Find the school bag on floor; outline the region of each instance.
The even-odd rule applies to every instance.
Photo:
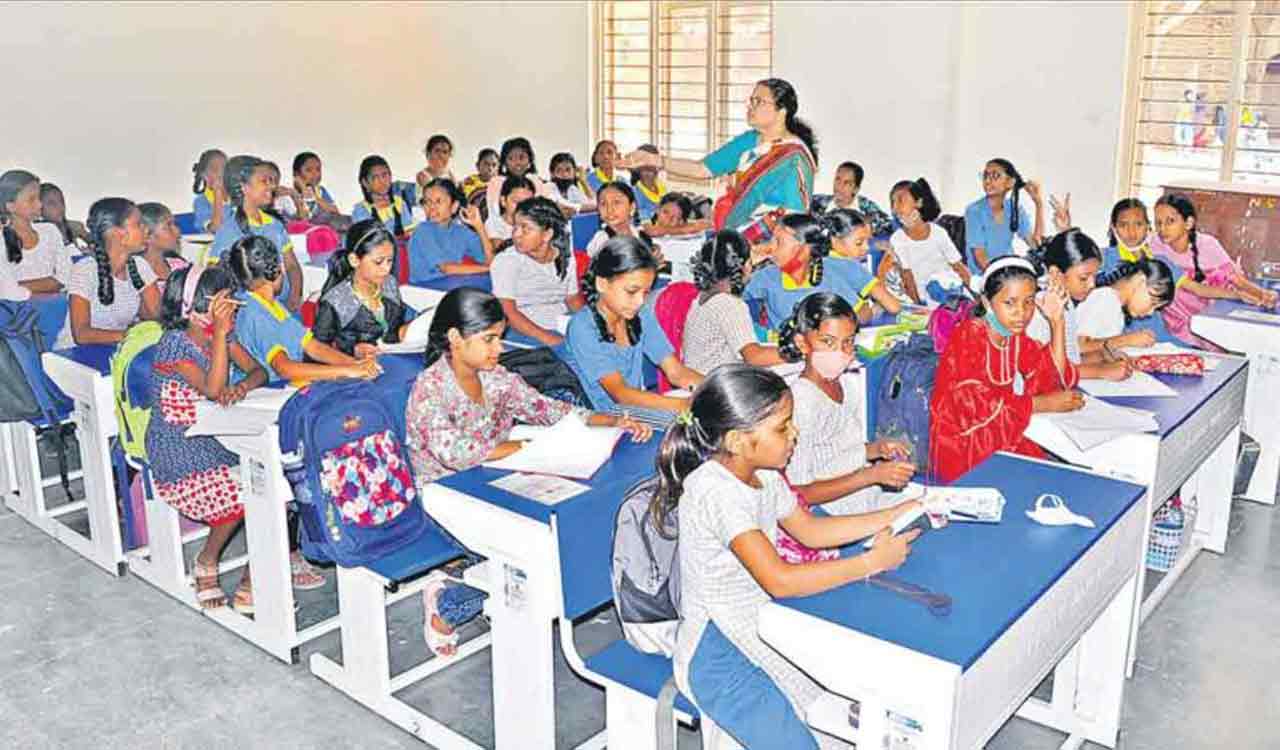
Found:
[[[302,553],[310,560],[350,567],[362,566],[416,541],[429,528],[433,528],[418,498],[408,457],[396,422],[378,389],[383,386],[365,381],[343,380],[310,384],[291,397],[282,410],[278,421],[281,453],[294,453],[299,457],[283,466],[299,507]]]
[[[530,349],[515,349],[505,352],[499,356],[499,363],[506,369],[520,376],[529,385],[547,397],[565,402],[579,407],[590,408],[588,397],[573,370],[548,347],[538,347]]]
[[[910,447],[917,471],[927,475],[929,450],[929,402],[934,385],[938,360],[931,337],[926,334],[913,334],[909,339],[894,346],[885,357],[883,374],[876,398],[877,412],[875,435],[877,439],[889,438],[905,441]]]
[[[610,570],[614,602],[625,639],[641,652],[673,656],[679,616],[680,593],[677,514],[673,509],[664,528],[658,529],[649,508],[660,481],[656,475],[632,486],[626,493],[615,519]]]

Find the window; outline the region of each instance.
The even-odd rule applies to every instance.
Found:
[[[1196,181],[1280,184],[1280,150],[1273,142],[1270,124],[1280,118],[1280,0],[1149,0],[1140,10],[1137,21],[1141,55],[1135,63],[1135,116],[1130,145],[1129,192],[1151,202],[1161,193],[1161,185]]]
[[[755,82],[772,74],[772,3],[768,0],[605,0],[597,4],[597,137],[614,140],[624,152],[652,142],[665,154],[685,158],[700,158],[746,128],[745,103]]]

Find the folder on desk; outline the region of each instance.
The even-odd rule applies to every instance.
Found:
[[[378,347],[380,352],[390,354],[407,353],[407,354],[424,352],[427,346],[429,330],[432,319],[432,315],[426,312],[420,312],[416,318],[409,323],[404,336],[401,341],[397,343],[379,342]]]
[[[527,441],[523,447],[511,455],[497,461],[485,462],[485,466],[512,471],[553,475],[577,479],[590,479],[610,457],[624,431],[615,427],[592,427],[585,424],[580,417],[571,413],[550,427],[521,426],[512,430],[509,439]]]

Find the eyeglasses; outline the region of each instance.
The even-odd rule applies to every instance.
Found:
[[[773,106],[773,102],[760,97],[752,96],[747,101],[747,106],[752,109],[766,105]]]
[[[995,181],[1007,177],[1006,173],[998,171],[988,170],[980,173],[980,178],[984,180],[988,180]]]

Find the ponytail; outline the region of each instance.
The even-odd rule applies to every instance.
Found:
[[[1011,210],[1009,220],[1009,227],[1012,234],[1016,235],[1020,227],[1019,194],[1026,184],[1019,172],[1009,160],[1002,158],[994,158],[987,162],[998,166],[1014,181],[1011,199]]]
[[[15,201],[19,193],[30,185],[39,183],[39,178],[30,172],[14,169],[0,174],[0,231],[3,235],[6,257],[11,264],[18,264],[22,262],[23,251],[21,239],[13,225],[13,218],[4,207],[9,203]]]
[[[1197,216],[1194,204],[1186,195],[1179,193],[1167,193],[1157,200],[1156,206],[1164,205],[1174,209],[1180,214],[1184,221],[1190,220],[1195,221]],[[1204,282],[1205,274],[1200,263],[1197,241],[1197,228],[1194,224],[1188,229],[1189,249],[1192,256],[1194,271],[1194,280],[1199,283]]]
[[[112,274],[107,245],[107,232],[112,229],[123,227],[129,216],[135,208],[134,203],[124,198],[111,197],[98,200],[91,206],[87,222],[87,228],[90,235],[90,243],[97,266],[98,280],[98,299],[103,306],[111,306],[114,302],[114,278]],[[131,282],[137,290],[142,288],[141,278],[133,262],[133,258],[128,258],[126,264]]]
[[[816,292],[806,297],[796,305],[791,316],[785,320],[779,328],[778,341],[778,353],[786,362],[800,362],[806,357],[795,342],[795,337],[818,329],[824,321],[836,318],[848,318],[853,322],[856,332],[858,325],[858,318],[851,304],[841,296],[828,292]]]
[[[394,253],[395,239],[380,221],[375,217],[354,223],[347,231],[345,245],[332,255],[328,262],[328,275],[321,291],[321,298],[331,289],[352,277],[354,273],[354,268],[351,262],[352,257],[363,258],[376,247],[390,243]]]
[[[785,128],[801,140],[812,156],[816,167],[818,161],[818,152],[816,136],[811,126],[805,121],[798,117],[798,97],[794,88],[788,81],[777,78],[767,78],[756,83],[769,88],[776,107],[786,111]]]

